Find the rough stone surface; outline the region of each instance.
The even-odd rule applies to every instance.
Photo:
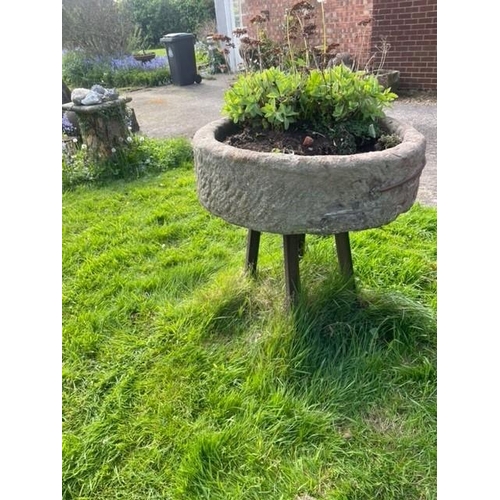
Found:
[[[63,110],[69,110],[74,111],[78,114],[96,114],[102,111],[119,106],[124,103],[130,102],[133,99],[129,97],[118,97],[116,100],[103,102],[102,103],[90,106],[81,105],[77,105],[73,102],[71,103],[67,103],[62,105]]]
[[[386,123],[390,130],[401,137],[402,143],[396,147],[383,151],[341,156],[298,156],[275,153],[262,153],[236,148],[219,142],[235,127],[228,119],[217,120],[201,128],[193,138],[198,195],[200,202],[206,209],[230,223],[260,231],[283,234],[330,234],[378,227],[390,222],[411,207],[417,195],[420,175],[425,164],[425,138],[417,130],[394,119],[386,118]]]
[[[417,102],[397,102],[396,100],[388,114],[392,117],[413,127],[423,134],[426,139],[426,165],[420,179],[419,192],[416,200],[425,205],[437,207],[437,108],[436,103],[425,102],[421,103]]]
[[[212,79],[204,79],[200,85],[178,86],[170,85],[142,89],[129,92],[128,95],[133,96],[133,106],[143,134],[155,138],[168,138],[182,136],[192,139],[197,130],[209,123],[220,118],[224,92],[234,80],[235,75],[218,74]],[[386,111],[387,115],[412,126],[426,137],[426,165],[421,176],[417,201],[428,206],[437,207],[437,109],[436,100],[417,99],[413,96],[409,99],[401,97],[395,101],[392,107]]]
[[[81,101],[82,106],[83,105],[93,105],[102,103],[103,99],[103,95],[91,90],[87,94]]]
[[[106,91],[106,90],[103,86],[96,84],[92,86],[90,90],[102,95],[104,95]]]
[[[75,88],[71,93],[71,100],[74,104],[79,105],[81,105],[82,101],[87,95],[89,91],[89,89],[83,88]]]
[[[380,84],[385,88],[390,87],[393,92],[394,92],[398,89],[399,85],[400,76],[400,72],[396,70],[390,71],[383,71],[377,75],[377,79]]]
[[[110,101],[117,100],[119,97],[119,95],[116,89],[105,89],[104,94],[103,100],[106,101]]]
[[[328,68],[334,67],[342,64],[350,68],[353,66],[353,59],[350,53],[346,52],[342,52],[344,53],[337,53],[334,58],[330,59],[327,65]]]

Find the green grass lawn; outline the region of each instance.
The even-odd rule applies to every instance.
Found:
[[[167,55],[166,48],[164,45],[163,47],[161,47],[153,49],[147,49],[146,51],[147,53],[152,52],[156,54],[158,56],[162,56],[162,57]],[[140,51],[137,51],[137,53],[140,53]]]
[[[63,499],[87,499],[334,500],[415,500],[436,499],[436,210],[416,205],[388,226],[350,235],[359,297],[357,301],[340,287],[332,237],[308,236],[305,256],[301,264],[303,292],[298,310],[294,314],[285,312],[281,238],[267,233],[262,237],[258,276],[254,281],[243,274],[246,231],[208,214],[197,201],[191,164],[158,175],[129,182],[119,181],[99,187],[81,187],[63,194]]]

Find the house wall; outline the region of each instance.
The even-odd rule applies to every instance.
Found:
[[[373,0],[325,0],[324,4],[327,39],[327,44],[334,43],[339,43],[338,52],[348,52],[355,55],[361,46],[361,39],[363,35],[363,28],[357,25],[360,20],[371,16]],[[269,11],[269,22],[263,25],[266,29],[269,37],[276,41],[285,41],[285,11],[293,6],[295,2],[291,0],[242,0],[242,9],[244,24],[249,31],[250,36],[256,36],[255,25],[250,24],[250,19],[264,11]],[[310,0],[311,5],[315,6],[315,24],[317,25],[319,34],[311,40],[312,45],[322,45],[322,36],[323,30],[321,6],[316,0]],[[365,31],[368,37],[365,44],[365,52],[361,58],[365,59],[368,55],[370,42],[370,27]]]
[[[375,45],[380,45],[380,37],[385,36],[390,47],[384,67],[388,69],[398,69],[401,73],[400,88],[437,90],[437,0],[373,0],[372,51],[377,52]]]
[[[231,38],[234,38],[232,32],[234,28],[233,23],[234,16],[233,15],[231,3],[226,0],[215,0],[216,22],[217,31],[219,34],[223,34]],[[228,61],[232,71],[237,71],[238,65],[242,61],[237,50],[230,50],[228,57]],[[238,44],[237,39],[234,44]]]
[[[338,52],[349,52],[359,58],[361,67],[371,54],[376,54],[375,63],[377,63],[381,36],[385,36],[390,48],[384,65],[385,69],[398,69],[401,73],[400,87],[411,89],[426,89],[431,90],[437,88],[437,0],[324,0],[327,43],[339,43]],[[252,17],[265,11],[269,11],[269,22],[264,25],[270,38],[276,41],[284,43],[284,19],[285,9],[289,9],[294,5],[294,0],[242,0],[243,25],[249,30],[250,37],[256,35],[256,26],[249,22]],[[316,23],[321,33],[321,5],[315,0],[309,2],[315,7]],[[372,22],[365,27],[359,26],[358,22],[371,16]],[[319,45],[323,42],[318,37],[312,44]]]

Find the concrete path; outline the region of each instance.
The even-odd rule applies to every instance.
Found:
[[[224,93],[234,79],[234,75],[216,75],[214,80],[204,79],[200,85],[178,86],[170,85],[127,92],[123,94],[132,98],[129,106],[134,109],[142,134],[156,138],[166,138],[180,136],[192,138],[197,130],[204,125],[221,117],[221,111]],[[407,122],[423,133],[427,140],[427,163],[421,176],[418,200],[424,205],[437,206],[437,110],[436,103],[420,102],[409,100],[396,101],[387,114],[399,120]]]
[[[418,200],[423,204],[433,206],[437,206],[437,107],[436,103],[422,103],[407,101],[403,101],[399,102],[395,101],[391,109],[386,114],[411,125],[425,136],[427,141],[426,150],[426,165],[421,175],[418,196]]]
[[[216,75],[214,80],[202,80],[201,84],[195,84],[184,86],[178,86],[170,85],[133,91],[123,94],[132,98],[129,107],[133,108],[140,126],[140,132],[149,137],[160,138],[166,138],[180,136],[184,136],[191,139],[199,128],[208,123],[221,117],[221,111],[224,93],[234,79],[234,75]]]

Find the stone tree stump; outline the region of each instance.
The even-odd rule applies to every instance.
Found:
[[[79,105],[72,102],[63,105],[63,110],[74,112],[77,117],[82,137],[83,143],[87,146],[89,154],[93,155],[96,159],[104,160],[110,157],[114,152],[123,148],[126,144],[126,140],[130,135],[127,119],[126,104],[133,99],[129,97],[118,97],[117,99],[91,105]]]

